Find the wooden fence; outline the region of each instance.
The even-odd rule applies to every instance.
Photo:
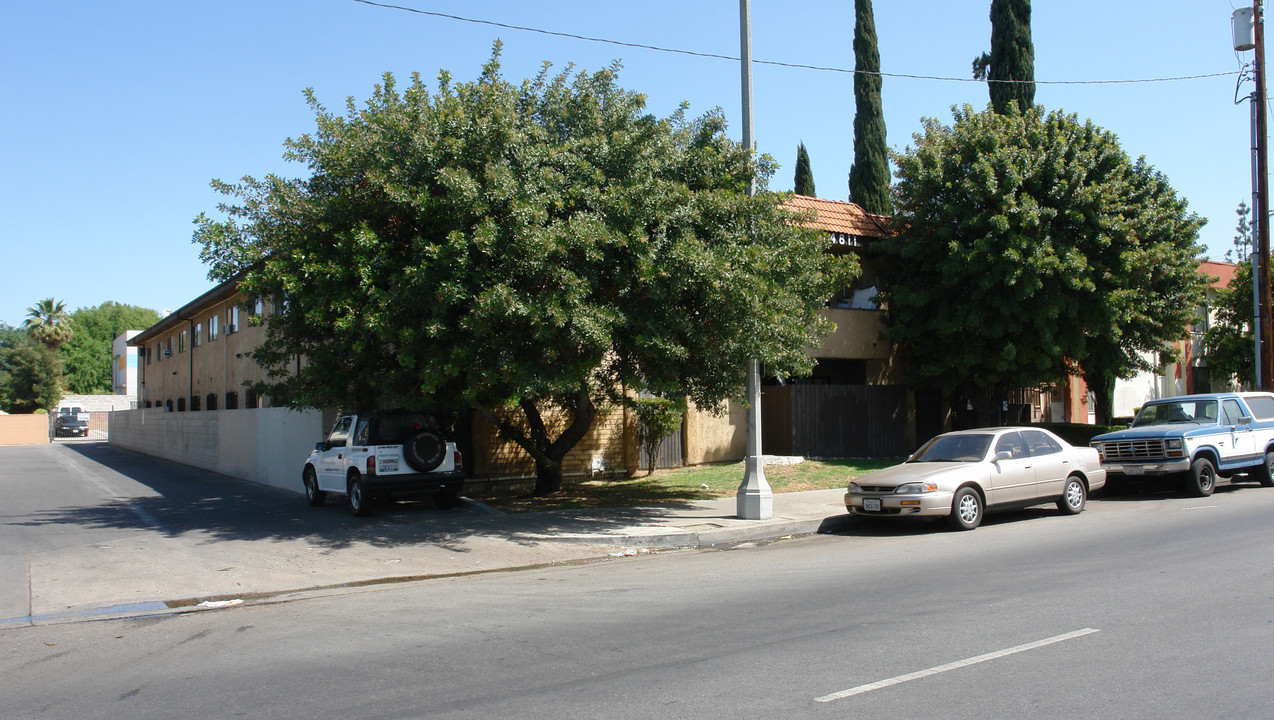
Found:
[[[908,441],[908,405],[907,390],[900,386],[846,385],[787,385],[764,387],[762,403],[762,446],[765,454],[829,458],[886,458],[905,457],[911,450]]]

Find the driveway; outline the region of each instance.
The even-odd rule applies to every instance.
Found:
[[[598,556],[597,547],[547,543],[519,529],[518,521],[491,515],[475,504],[443,512],[426,503],[398,503],[382,507],[372,518],[353,518],[340,500],[311,509],[302,496],[93,442],[0,448],[0,491],[6,499],[0,518],[0,625],[137,606],[259,595],[393,578],[413,578],[473,572]]]

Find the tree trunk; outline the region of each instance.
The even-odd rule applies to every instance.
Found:
[[[533,453],[536,461],[536,482],[533,496],[541,497],[559,492],[562,488],[564,479],[562,464],[565,456],[588,432],[596,415],[596,409],[586,387],[582,387],[576,398],[571,423],[555,440],[551,440],[537,405],[532,400],[522,400],[521,407],[530,427],[530,438],[537,452]]]
[[[573,413],[571,423],[555,440],[551,439],[535,399],[525,399],[518,403],[528,424],[529,432],[524,432],[505,418],[480,403],[476,408],[496,426],[504,437],[516,443],[532,456],[535,462],[536,481],[533,496],[540,497],[559,492],[563,485],[563,458],[588,432],[596,415],[595,406],[586,386],[581,388],[575,399],[574,406],[565,408]]]
[[[1095,423],[1099,425],[1109,425],[1113,412],[1113,397],[1116,380],[1115,376],[1106,372],[1099,371],[1083,376],[1089,390],[1093,393],[1094,401]]]

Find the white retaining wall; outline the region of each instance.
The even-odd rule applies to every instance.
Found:
[[[322,413],[316,410],[298,412],[282,408],[265,408],[173,413],[159,407],[115,412],[111,415],[109,441],[112,445],[247,480],[303,493],[300,475],[304,460],[317,442],[323,438]]]

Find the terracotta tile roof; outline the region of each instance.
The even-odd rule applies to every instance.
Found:
[[[1218,278],[1212,282],[1211,286],[1215,288],[1226,288],[1234,278],[1238,266],[1232,263],[1207,260],[1203,260],[1199,265],[1198,272],[1201,274]]]
[[[855,203],[817,198],[799,195],[794,195],[787,204],[791,208],[804,211],[814,211],[816,219],[807,226],[826,230],[831,233],[870,238],[882,238],[890,235],[887,217],[868,213]]]

